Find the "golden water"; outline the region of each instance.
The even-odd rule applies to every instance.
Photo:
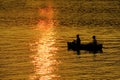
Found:
[[[0,6],[0,80],[120,80],[120,39],[119,16],[119,0],[112,1],[108,1],[104,0],[100,1],[95,0],[91,1],[81,0],[82,1],[74,0],[62,0],[58,1],[54,0],[34,0],[30,1],[26,0],[22,0],[21,2],[8,0],[9,1],[1,1]],[[80,55],[77,55],[76,52],[67,50],[67,42],[75,40],[76,34],[80,34],[81,39],[81,43],[88,43],[92,41],[92,35],[96,35],[98,42],[103,43],[103,53],[92,54],[86,51],[82,50]],[[54,22],[61,25],[55,26],[54,27]]]
[[[120,58],[120,39],[119,28],[115,27],[65,27],[59,26],[61,27],[53,27],[48,29],[40,30],[32,29],[23,27],[21,28],[17,27],[7,28],[0,28],[0,79],[3,80],[32,80],[76,80],[93,79],[97,80],[101,79],[118,80],[120,79],[120,67],[120,62],[119,64]],[[67,51],[67,47],[66,43],[67,41],[71,41],[76,38],[75,37],[76,34],[80,34],[81,39],[83,44],[91,41],[91,37],[92,35],[96,35],[99,42],[103,43],[104,48],[103,49],[103,54],[99,53],[95,56],[92,54],[86,51],[81,51],[81,55],[77,55],[76,52],[71,51]]]

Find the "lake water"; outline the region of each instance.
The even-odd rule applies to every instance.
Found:
[[[23,0],[19,1],[11,0],[3,1],[1,0],[0,7],[0,80],[120,80],[120,27],[119,29],[120,23],[120,13],[119,15],[120,9],[119,0],[89,0],[41,0]],[[92,35],[96,35],[98,42],[103,44],[103,53],[92,54],[87,51],[81,50],[79,55],[77,55],[77,52],[67,50],[67,42],[75,40],[76,34],[79,34],[81,39],[81,43],[88,43],[92,41]],[[55,22],[58,25],[54,25]]]
[[[120,29],[117,27],[86,27],[66,27],[60,26],[56,27],[40,28],[42,29],[36,28],[30,28],[23,26],[19,27],[17,26],[11,27],[1,27],[0,30],[0,80],[89,80],[120,80],[120,35],[119,33]],[[87,43],[91,41],[92,41],[91,35],[96,35],[97,38],[100,43],[103,43],[104,48],[103,49],[103,53],[99,53],[95,55],[86,51],[81,51],[81,55],[77,55],[76,52],[67,50],[67,42],[72,40],[75,39],[76,34],[80,34],[81,39],[82,43]]]

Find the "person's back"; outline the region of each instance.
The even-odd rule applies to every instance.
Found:
[[[80,46],[81,42],[80,37],[79,39],[79,35],[75,36],[77,37],[76,41],[78,48]]]
[[[97,45],[95,44],[97,44],[96,36],[91,37],[93,38],[93,44]]]
[[[76,42],[76,47],[77,53],[79,56],[80,52],[80,47],[81,41],[79,35],[76,35],[76,39],[77,37]]]

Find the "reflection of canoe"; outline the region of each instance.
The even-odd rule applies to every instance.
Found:
[[[68,50],[74,50],[74,51],[78,50],[82,50],[95,51],[101,51],[103,47],[103,45],[101,44],[95,44],[91,43],[85,44],[81,44],[80,47],[77,47],[76,43],[72,42],[67,42]]]

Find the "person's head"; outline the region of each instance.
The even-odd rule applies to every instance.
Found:
[[[91,37],[94,39],[96,39],[96,36]]]

